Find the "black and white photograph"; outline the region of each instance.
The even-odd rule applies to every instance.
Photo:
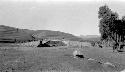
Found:
[[[0,72],[125,72],[125,0],[0,0]]]

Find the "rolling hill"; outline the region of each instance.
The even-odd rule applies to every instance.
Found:
[[[41,39],[46,38],[50,38],[61,39],[65,39],[73,41],[81,41],[82,39],[82,38],[75,36],[71,34],[58,31],[44,30],[35,30],[21,29],[7,26],[3,25],[0,25],[0,42],[23,42],[28,41]]]

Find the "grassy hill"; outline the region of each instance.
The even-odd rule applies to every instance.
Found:
[[[63,39],[61,38],[75,41],[79,41],[83,39],[81,38],[80,38],[71,34],[58,31],[44,30],[35,30],[21,29],[7,26],[1,25],[0,26],[0,42],[16,42],[14,41],[19,42],[20,42],[32,40],[37,39],[50,38]]]
[[[32,33],[31,35],[32,31],[28,30],[30,31],[26,30],[20,29],[12,27],[1,25],[0,28],[0,41],[2,42],[3,41],[14,42],[16,38],[17,41],[23,41],[32,39]]]

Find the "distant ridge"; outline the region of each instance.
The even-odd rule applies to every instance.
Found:
[[[88,40],[99,41],[100,40],[100,36],[98,35],[80,35],[79,37],[83,39],[84,40]]]
[[[71,34],[58,31],[44,30],[35,30],[21,29],[8,26],[2,25],[0,25],[0,42],[23,42],[28,41],[41,39],[46,38],[52,38],[61,39],[65,39],[73,41],[80,41],[83,39],[81,38],[80,38]]]

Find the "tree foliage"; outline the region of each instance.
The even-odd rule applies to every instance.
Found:
[[[114,46],[114,48],[118,48],[116,47],[115,46],[116,44],[120,44],[116,46],[121,46],[119,47],[120,49],[123,48],[125,37],[125,16],[122,16],[122,18],[120,20],[119,17],[118,13],[114,12],[106,5],[103,6],[102,5],[99,9],[98,13],[98,17],[100,21],[99,26],[99,31],[101,35],[101,40],[103,41],[107,40],[105,41],[111,41],[115,42]]]
[[[99,31],[101,35],[101,40],[108,40],[112,39],[115,40],[115,37],[114,39],[113,34],[115,31],[117,26],[116,25],[114,22],[117,20],[118,20],[118,14],[115,12],[111,11],[111,9],[109,9],[107,5],[103,5],[105,6],[102,6],[99,8],[98,15],[99,20],[100,18]]]

